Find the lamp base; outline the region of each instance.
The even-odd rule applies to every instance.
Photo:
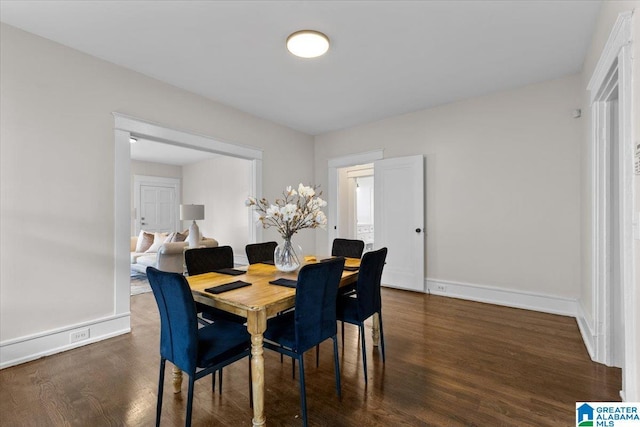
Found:
[[[195,221],[196,220],[194,220],[189,229],[189,234],[187,240],[188,244],[190,248],[195,248],[199,246],[200,238],[200,233],[199,228]]]

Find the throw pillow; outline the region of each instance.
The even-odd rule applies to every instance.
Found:
[[[186,233],[182,233],[178,232],[174,233],[173,234],[171,241],[174,242],[184,242],[186,239],[188,235],[188,230]]]
[[[154,234],[146,232],[142,229],[137,240],[135,252],[139,253],[146,252],[150,248],[153,243],[154,239]]]
[[[158,252],[160,248],[164,243],[167,238],[168,234],[169,233],[162,233],[156,232],[154,233],[154,237],[153,244],[144,252],[149,253],[153,253]]]

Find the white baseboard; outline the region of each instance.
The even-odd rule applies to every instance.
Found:
[[[73,325],[15,339],[0,342],[0,369],[12,366],[96,342],[130,332],[130,313],[121,314]],[[87,338],[71,343],[71,334],[80,331],[87,333]]]
[[[577,300],[559,297],[488,286],[427,278],[425,283],[427,291],[431,294],[506,306],[574,317],[576,317],[577,311]]]
[[[595,334],[593,326],[588,320],[585,315],[584,310],[581,303],[577,307],[578,311],[576,317],[577,322],[582,338],[591,360],[596,360],[595,347]]]

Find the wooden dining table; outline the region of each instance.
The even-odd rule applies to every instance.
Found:
[[[237,269],[246,270],[244,274],[234,276],[220,273],[208,273],[186,277],[195,300],[199,302],[247,318],[247,329],[251,336],[251,352],[253,399],[253,426],[266,426],[264,410],[265,385],[264,377],[263,335],[267,327],[267,319],[295,306],[295,288],[271,284],[269,282],[279,278],[297,279],[297,271],[286,273],[278,271],[273,265],[259,263]],[[359,272],[354,268],[359,267],[360,259],[346,258],[340,283],[340,287],[355,283]],[[209,293],[204,289],[234,282],[239,280],[252,285],[216,294]],[[174,368],[173,378],[174,390],[177,394],[181,389],[182,373]],[[377,323],[374,318],[374,329],[373,334],[374,346],[378,343]],[[319,257],[305,257],[304,264],[319,262]]]

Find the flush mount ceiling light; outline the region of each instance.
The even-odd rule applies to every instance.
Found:
[[[302,30],[292,33],[287,39],[286,45],[288,50],[293,54],[299,57],[306,58],[313,58],[318,57],[326,53],[329,48],[329,40],[327,36],[320,32],[312,30]]]
[[[133,144],[137,142],[137,138],[133,137],[130,137],[129,141],[132,145]]]

